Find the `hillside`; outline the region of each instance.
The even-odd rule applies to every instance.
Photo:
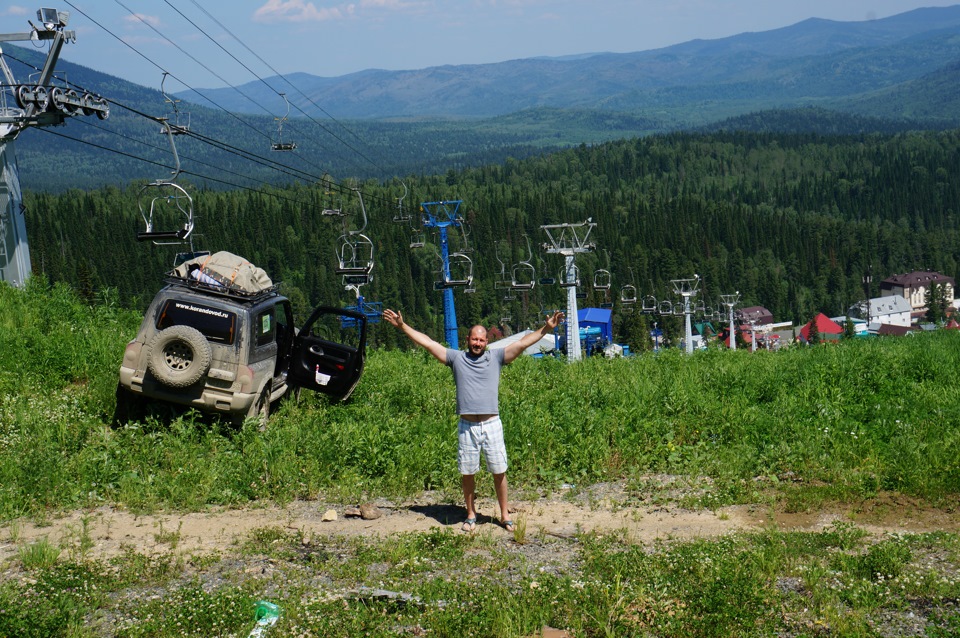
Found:
[[[464,517],[451,417],[455,399],[449,371],[424,353],[372,348],[361,383],[349,402],[333,404],[308,396],[282,402],[263,430],[252,420],[237,428],[200,415],[153,406],[147,418],[110,426],[119,361],[139,318],[107,299],[90,304],[64,288],[35,285],[22,290],[0,285],[0,479],[0,569],[0,635],[26,638],[114,636],[249,636],[258,600],[276,603],[283,612],[269,636],[541,636],[544,625],[566,628],[572,636],[672,636],[794,638],[821,635],[946,638],[960,630],[958,607],[960,404],[960,333],[948,329],[907,339],[850,340],[828,347],[794,347],[773,354],[715,348],[689,357],[675,349],[650,356],[568,362],[524,357],[504,369],[501,396],[515,532],[503,530],[489,473],[478,475],[478,527],[472,534],[459,531]],[[360,504],[377,516],[356,516]]]
[[[960,24],[960,5],[952,7],[919,9],[880,20],[847,23],[813,19],[783,28],[760,33],[747,33],[716,40],[698,40],[659,49],[622,54],[607,53],[560,59],[537,58],[478,65],[443,66],[404,71],[369,70],[333,78],[298,73],[288,78],[298,89],[294,94],[280,77],[266,79],[273,89],[257,81],[238,87],[260,104],[277,100],[274,90],[288,92],[291,102],[308,114],[318,116],[317,105],[337,118],[440,117],[490,117],[537,107],[616,110],[650,115],[669,103],[669,97],[679,98],[669,106],[682,112],[695,107],[707,122],[729,116],[732,109],[788,108],[850,97],[907,82],[932,72],[960,56],[960,42],[954,36]],[[208,97],[236,112],[251,112],[256,107],[231,88],[181,92],[178,97],[197,103]],[[692,114],[676,119],[689,124]]]
[[[529,157],[573,146],[704,127],[848,134],[957,126],[956,63],[960,55],[954,34],[960,21],[960,7],[917,10],[882,20],[850,23],[810,20],[782,29],[709,41],[693,41],[653,51],[527,59],[491,65],[452,66],[400,72],[371,70],[334,79],[291,73],[296,92],[282,82],[295,107],[283,130],[284,140],[297,142],[297,151],[280,155],[269,150],[279,134],[275,118],[285,110],[280,98],[259,82],[239,87],[254,103],[228,89],[208,93],[199,103],[179,102],[178,114],[159,91],[160,76],[149,89],[70,62],[69,45],[57,66],[59,76],[112,101],[111,118],[104,122],[79,117],[58,128],[26,131],[17,143],[22,187],[43,192],[165,179],[174,167],[168,144],[160,135],[159,116],[190,123],[191,134],[177,139],[184,181],[212,189],[257,188],[264,184],[315,183],[325,175],[389,180],[398,176],[439,173]],[[5,54],[17,78],[26,78],[44,62],[34,49],[6,46]],[[316,113],[315,105],[336,117]]]
[[[528,257],[527,237],[535,248],[546,240],[541,225],[595,220],[596,251],[577,259],[586,283],[598,267],[612,271],[615,285],[609,296],[584,284],[584,307],[613,301],[616,331],[632,347],[646,347],[649,323],[659,321],[669,337],[682,333],[682,318],[633,315],[620,305],[619,290],[627,283],[658,299],[672,299],[671,280],[699,274],[703,279],[699,300],[716,309],[720,295],[740,290],[744,306],[763,305],[780,321],[806,322],[820,311],[836,317],[863,297],[862,275],[872,268],[876,296],[880,281],[893,274],[928,268],[955,277],[960,271],[959,181],[953,180],[960,143],[959,132],[828,135],[731,130],[706,133],[673,133],[594,145],[481,167],[406,179],[405,222],[395,223],[403,187],[398,181],[362,183],[369,223],[365,232],[376,245],[376,276],[363,292],[367,299],[402,308],[414,326],[442,325],[442,296],[435,291],[440,260],[437,237],[427,234],[425,248],[410,248],[419,227],[418,203],[460,198],[469,227],[476,294],[457,294],[458,321],[496,326],[506,316],[515,331],[536,323],[541,310],[565,306],[565,292],[556,286],[541,286],[508,299],[499,285],[504,268]],[[317,184],[259,192],[193,190],[198,217],[196,248],[233,251],[268,269],[304,312],[317,303],[356,302],[335,273],[340,237],[358,219],[334,220],[319,212],[335,206],[357,215],[360,204],[353,193],[329,195]],[[53,281],[67,281],[92,298],[105,288],[115,288],[124,303],[144,303],[157,290],[162,273],[170,268],[175,249],[135,243],[137,188],[30,195],[25,202],[34,270]],[[537,272],[556,277],[562,263],[538,249],[533,259]],[[804,114],[812,125],[825,126],[823,113],[813,110]],[[758,118],[750,126],[783,126],[773,118]],[[91,245],[111,245],[110,254],[88,250]],[[381,334],[393,344],[394,331]]]

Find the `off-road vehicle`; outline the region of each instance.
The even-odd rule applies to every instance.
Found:
[[[207,278],[208,284],[191,277],[180,277],[175,270],[150,304],[136,338],[128,342],[120,368],[115,423],[136,416],[148,401],[166,402],[226,415],[239,424],[250,416],[265,424],[272,404],[292,390],[303,388],[324,393],[336,401],[348,398],[358,383],[364,366],[367,321],[364,314],[350,310],[323,306],[316,308],[302,328],[295,327],[290,301],[273,285],[249,293]],[[194,276],[204,277],[193,268]]]

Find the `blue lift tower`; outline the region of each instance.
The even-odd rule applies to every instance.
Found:
[[[461,288],[470,291],[473,281],[473,262],[464,251],[450,252],[448,229],[453,228],[463,232],[464,220],[458,210],[463,200],[452,200],[421,203],[422,226],[426,229],[437,229],[439,237],[441,254],[441,279],[435,282],[435,290],[443,290],[443,307],[445,331],[445,338],[449,348],[459,348],[458,330],[454,300],[454,289]]]

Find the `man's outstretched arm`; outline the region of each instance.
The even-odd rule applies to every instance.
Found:
[[[383,316],[386,321],[403,331],[403,333],[415,343],[426,350],[438,360],[442,363],[446,364],[446,347],[431,338],[425,334],[412,328],[412,327],[405,323],[400,313],[390,309],[383,310]]]
[[[508,345],[504,349],[504,362],[509,363],[516,359],[525,349],[537,343],[545,336],[553,332],[556,327],[564,320],[564,313],[557,310],[554,314],[548,317],[544,325],[539,329],[529,333],[519,340]]]

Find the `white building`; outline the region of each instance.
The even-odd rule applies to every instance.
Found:
[[[869,300],[869,316],[863,302],[854,305],[849,311],[850,316],[865,320],[869,317],[871,331],[876,331],[880,325],[892,325],[906,327],[910,326],[913,309],[909,301],[905,297],[893,295],[874,298]]]
[[[941,287],[948,306],[953,305],[954,299],[955,282],[954,278],[931,271],[915,271],[910,273],[895,275],[884,280],[880,287],[882,297],[901,297],[907,300],[911,307],[914,317],[920,317],[927,311],[927,298],[930,288],[935,285]]]

